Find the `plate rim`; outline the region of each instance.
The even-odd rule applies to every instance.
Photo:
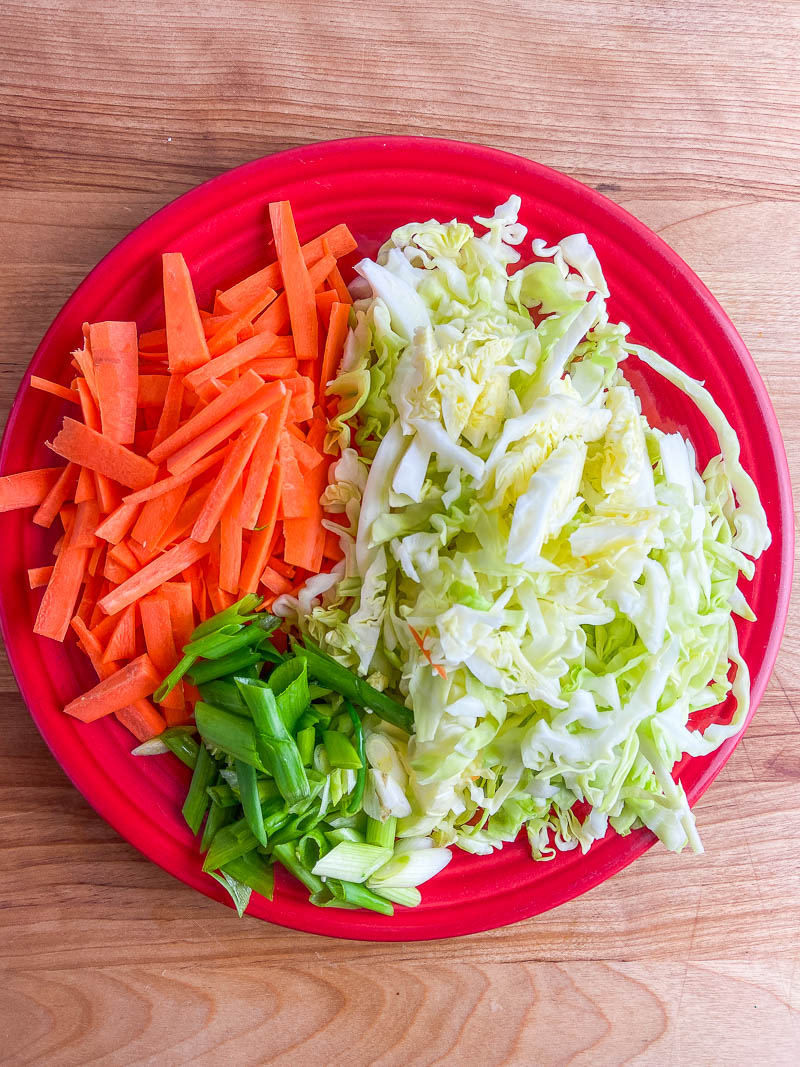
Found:
[[[402,135],[376,136],[370,135],[313,142],[255,158],[202,182],[157,209],[103,255],[66,300],[49,325],[27,365],[9,411],[0,446],[0,473],[5,470],[8,449],[20,408],[30,367],[47,347],[61,320],[77,305],[114,260],[130,245],[140,243],[167,217],[206,198],[209,191],[228,187],[245,189],[250,178],[280,164],[318,162],[354,147],[374,149],[378,163],[381,150],[424,148],[432,154],[442,152],[452,161],[464,157],[513,165],[570,191],[626,226],[670,264],[701,299],[735,353],[759,401],[769,431],[768,440],[775,458],[783,538],[775,616],[763,657],[770,664],[752,690],[750,708],[742,731],[718,748],[691,790],[690,803],[694,806],[726,764],[757,709],[773,671],[788,618],[794,566],[795,537],[791,483],[784,441],[771,400],[754,360],[727,313],[702,280],[662,237],[605,194],[563,172],[515,153],[477,143],[437,137]],[[653,834],[642,828],[619,840],[618,849],[604,866],[599,865],[540,907],[508,908],[502,923],[493,919],[462,922],[444,932],[416,930],[392,930],[392,920],[365,928],[330,930],[330,913],[318,908],[304,913],[301,922],[278,914],[263,917],[275,925],[341,939],[376,941],[438,940],[505,927],[559,906],[592,889],[633,862],[657,841]],[[104,798],[91,797],[91,787],[87,792],[51,742],[50,729],[30,703],[12,644],[8,645],[9,625],[4,601],[0,597],[0,630],[14,679],[30,715],[61,769],[93,808],[118,834],[146,857],[174,877],[214,899],[232,905],[215,883],[207,886],[167,867],[125,823],[122,813],[109,808]]]

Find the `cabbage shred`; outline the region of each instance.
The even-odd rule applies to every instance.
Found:
[[[331,575],[313,579],[297,599],[284,598],[275,605],[330,654],[413,707],[416,732],[409,738],[370,716],[366,732],[383,737],[384,764],[371,766],[366,804],[381,818],[399,817],[398,836],[485,855],[526,830],[534,859],[579,846],[585,851],[611,827],[621,834],[646,825],[671,849],[702,849],[683,788],[671,772],[681,756],[707,754],[741,729],[749,707],[749,678],[732,616],[754,617],[736,583],[771,540],[754,484],[741,465],[736,435],[707,391],[675,366],[629,341],[626,324],[608,321],[604,273],[584,234],[571,235],[552,247],[533,241],[534,262],[508,276],[526,232],[516,219],[521,200],[514,195],[489,218],[475,218],[482,234],[463,222],[411,224],[396,230],[374,260],[359,263],[361,292],[339,375],[329,388],[340,408],[329,428],[328,449],[341,452],[323,500],[329,528],[338,533],[346,557]],[[690,440],[650,425],[619,365],[631,352],[688,394],[715,428],[722,451],[700,473]],[[734,710],[729,722],[695,730],[689,717],[721,703],[731,692]]]

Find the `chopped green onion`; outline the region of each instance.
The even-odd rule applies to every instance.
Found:
[[[421,894],[419,889],[415,887],[402,888],[396,887],[392,888],[380,887],[375,886],[372,891],[376,894],[398,904],[408,907],[415,907],[419,905],[421,901]]]
[[[295,656],[276,667],[268,678],[268,684],[274,693],[279,710],[289,732],[294,734],[299,719],[309,706],[310,700],[306,662]]]
[[[349,827],[341,827],[327,830],[325,835],[332,846],[344,841],[365,843],[365,835],[356,829]]]
[[[349,800],[345,806],[345,814],[356,814],[362,807],[366,778],[366,766],[365,745],[362,722],[360,717],[350,701],[344,700],[344,706],[351,720],[354,730],[354,737],[355,749],[360,761],[361,765],[356,774],[356,783]]]
[[[269,688],[239,680],[237,684],[253,716],[255,740],[259,756],[264,766],[273,776],[282,796],[290,804],[310,796],[310,789],[308,779],[296,742],[289,732],[279,712],[273,692]]]
[[[194,834],[198,833],[210,801],[207,791],[208,787],[213,784],[217,774],[217,766],[205,747],[200,746],[191,782],[182,810],[185,820]]]
[[[216,631],[230,622],[242,622],[241,616],[250,616],[260,605],[263,598],[256,594],[248,594],[237,602],[200,624],[192,633],[190,640],[194,641]]]
[[[224,866],[231,861],[254,850],[258,843],[244,818],[235,822],[227,825],[218,830],[210,844],[203,866],[204,871],[216,870]]]
[[[196,655],[188,655],[184,654],[178,663],[166,677],[155,691],[153,695],[153,700],[158,703],[162,702],[168,694],[191,668],[197,659]]]
[[[387,818],[384,822],[369,817],[367,818],[366,837],[367,843],[380,846],[386,848],[393,849],[396,836],[396,827],[397,819],[394,817]]]
[[[194,770],[200,746],[193,735],[195,731],[193,727],[175,727],[165,730],[159,737],[172,753],[176,755],[183,763]]]
[[[234,760],[234,767],[238,781],[238,787],[245,818],[254,835],[261,845],[266,846],[267,841],[262,814],[255,769],[251,765],[239,760]]]
[[[373,845],[345,841],[338,844],[328,853],[319,860],[312,870],[314,875],[343,879],[353,882],[362,883],[390,860],[392,856],[392,849]]]
[[[363,768],[363,763],[354,747],[346,736],[338,731],[326,730],[323,734],[323,740],[328,758],[332,767],[357,770]]]
[[[225,869],[220,872],[211,871],[207,872],[226,889],[234,903],[239,918],[242,918],[249,903],[252,891],[251,887],[244,884],[230,874]]]
[[[195,705],[195,719],[200,734],[209,745],[262,771],[266,769],[262,764],[256,744],[256,733],[252,721],[200,701]]]
[[[363,885],[340,879],[330,879],[326,884],[339,899],[349,904],[391,916],[394,912],[392,905],[386,900],[382,898]]]
[[[185,656],[215,660],[220,659],[242,649],[251,647],[260,643],[266,635],[260,620],[250,625],[236,625],[230,624],[220,629],[186,645],[183,649]]]
[[[159,736],[154,736],[131,750],[131,755],[136,756],[148,756],[164,754],[170,751],[167,745],[163,742]]]
[[[260,652],[245,648],[218,659],[208,660],[194,665],[187,675],[190,683],[197,686],[241,671],[262,662],[263,658]]]
[[[315,730],[312,725],[298,731],[296,741],[301,760],[304,766],[309,767],[312,762],[315,744]]]
[[[306,639],[306,646],[295,645],[295,653],[308,661],[308,673],[319,682],[329,686],[347,699],[371,711],[380,718],[411,734],[413,727],[413,713],[403,705],[371,686],[357,675],[328,656]]]
[[[294,844],[278,844],[274,850],[275,858],[288,872],[292,874],[313,893],[317,893],[323,890],[324,884],[319,878],[304,868],[297,858]]]
[[[308,869],[313,868],[320,858],[330,850],[330,845],[324,833],[318,828],[314,828],[298,840],[296,848],[299,861]]]
[[[229,784],[222,782],[209,787],[207,791],[212,804],[224,808],[236,807],[239,803],[239,799]]]
[[[217,803],[211,797],[211,802],[204,827],[200,845],[200,851],[205,852],[218,831],[231,820],[232,813],[231,808],[223,806]],[[210,796],[211,789],[208,790]]]
[[[264,823],[265,833],[267,834],[268,842],[285,827],[292,817],[289,813],[283,810],[279,810],[267,815],[264,819]]]
[[[312,702],[316,700],[330,696],[333,692],[330,688],[311,682],[309,684],[309,697]]]
[[[222,870],[268,899],[273,899],[274,883],[274,872],[273,865],[265,860],[254,851],[225,863]]]

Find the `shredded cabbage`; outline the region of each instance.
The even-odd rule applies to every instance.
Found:
[[[749,674],[740,654],[732,614],[754,618],[737,584],[771,540],[754,482],[741,466],[737,437],[707,390],[658,355],[628,341],[628,328],[607,319],[608,290],[598,258],[582,233],[550,246],[534,240],[535,261],[509,276],[526,231],[517,221],[520,199],[513,196],[489,218],[475,220],[484,234],[461,222],[409,224],[395,231],[376,257],[356,267],[370,294],[358,302],[340,374],[328,390],[341,401],[329,428],[328,447],[341,452],[324,498],[328,527],[339,534],[345,558],[336,576],[277,606],[339,661],[405,698],[416,714],[412,738],[368,718],[370,769],[366,802],[375,818],[399,817],[399,835],[426,846],[488,853],[526,829],[534,859],[549,859],[559,849],[588,848],[611,827],[623,835],[643,824],[672,849],[701,849],[692,811],[672,769],[681,756],[707,754],[741,729],[749,706]],[[650,425],[619,365],[631,353],[690,396],[716,432],[721,452],[700,474],[691,441]],[[439,869],[442,854],[411,851],[374,876],[392,886],[410,886]],[[735,709],[729,723],[694,729],[691,715],[719,704],[731,693]]]

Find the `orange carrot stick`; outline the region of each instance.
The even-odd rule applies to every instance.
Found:
[[[226,508],[223,512],[220,522],[220,549],[219,586],[221,590],[234,594],[238,591],[242,560],[243,533],[240,518],[243,496],[242,479],[238,478]],[[254,450],[250,465],[251,473],[256,457]],[[266,426],[256,446],[257,451],[266,430]]]
[[[247,372],[216,399],[192,416],[182,425],[162,441],[147,455],[153,463],[161,463],[169,456],[193,440],[235,409],[253,393],[264,384],[262,379],[253,372]]]
[[[301,470],[292,445],[292,437],[284,431],[280,439],[278,449],[278,461],[282,471],[282,488],[281,507],[284,518],[295,518],[305,516],[313,513],[314,503],[310,498],[307,488],[308,483],[306,477]]]
[[[107,550],[107,557],[112,559],[120,563],[132,573],[134,573],[140,569],[140,564],[138,559],[129,546],[129,542],[122,541]]]
[[[236,345],[239,332],[252,324],[253,320],[260,314],[273,302],[277,295],[274,289],[268,287],[265,292],[261,293],[250,305],[230,317],[207,343],[210,356],[215,357],[226,352]]]
[[[138,351],[137,328],[135,322],[102,322],[90,325],[89,336],[103,435],[118,443],[128,445],[133,443],[135,433],[138,384]]]
[[[253,530],[258,523],[258,517],[277,453],[279,441],[285,424],[291,396],[287,393],[279,402],[267,411],[267,421],[252,455],[239,514],[239,520],[243,528]]]
[[[137,407],[156,407],[163,410],[167,392],[172,376],[164,374],[139,374],[138,380]]]
[[[77,463],[124,485],[136,489],[152,484],[157,474],[157,467],[148,460],[138,456],[125,446],[112,441],[81,423],[66,417],[63,427],[49,447],[58,454],[69,460]]]
[[[200,486],[186,498],[174,521],[164,535],[162,541],[162,546],[167,546],[182,539],[193,526],[211,490],[213,483],[207,483]]]
[[[267,422],[267,418],[263,413],[254,415],[244,427],[240,435],[231,447],[201,512],[192,530],[192,537],[196,542],[207,542],[219,522],[225,507],[242,475],[260,435]]]
[[[282,468],[278,465],[274,465],[257,522],[259,529],[252,535],[242,570],[239,589],[241,593],[255,592],[265,565],[271,553],[273,537],[282,490]]]
[[[177,252],[162,254],[167,347],[170,372],[175,373],[185,373],[208,361],[210,357],[190,275],[182,253]]]
[[[142,598],[139,605],[147,653],[163,677],[170,673],[180,658],[176,648],[170,614],[170,603],[164,595],[155,594]],[[185,705],[182,682],[180,682],[161,702],[168,724],[173,725],[173,711],[183,712]]]
[[[248,369],[255,371],[265,380],[283,379],[297,376],[298,362],[294,357],[268,357],[254,360],[248,365]]]
[[[139,513],[139,504],[124,501],[97,526],[96,535],[113,544],[119,543],[126,535],[134,523]]]
[[[276,335],[285,329],[290,321],[288,302],[285,292],[281,292],[276,299],[253,324],[254,336],[265,332]]]
[[[139,348],[140,352],[151,354],[154,353],[166,352],[167,344],[167,336],[166,329],[162,328],[144,332],[139,335]]]
[[[289,201],[280,201],[269,205],[269,210],[280,268],[288,303],[290,318],[298,359],[316,359],[318,354],[318,326],[314,290],[299,242]]]
[[[192,481],[210,469],[217,464],[222,462],[226,453],[226,448],[221,448],[216,451],[204,457],[178,475],[162,477],[150,486],[125,496],[123,503],[133,505],[142,504],[162,496],[179,486]]]
[[[332,307],[338,300],[338,296],[335,290],[329,290],[316,293],[315,300],[318,314],[323,325],[327,331],[329,325]]]
[[[61,471],[52,487],[43,499],[32,520],[35,524],[49,528],[65,503],[73,499],[77,484],[80,468],[75,463],[68,463]]]
[[[29,383],[32,388],[49,393],[66,401],[76,404],[80,403],[76,391],[62,385],[37,376],[31,375]]]
[[[188,644],[195,627],[191,584],[187,582],[176,582],[170,581],[164,583],[160,590],[160,595],[164,596],[168,602],[170,611],[170,617],[177,651],[181,651],[184,645]]]
[[[42,505],[62,475],[63,468],[43,468],[0,477],[0,513],[22,508]]]
[[[70,547],[68,538],[58,554],[51,578],[41,602],[34,626],[34,632],[42,636],[46,636],[58,641],[63,641],[73,615],[85,572],[90,549]]]
[[[286,578],[268,565],[266,565],[259,581],[271,592],[276,595],[280,595],[290,592],[292,588],[292,583]]]
[[[335,377],[341,361],[349,325],[349,305],[338,302],[332,306],[330,319],[320,371],[318,383],[318,399],[321,404],[325,396],[328,383]]]
[[[341,274],[337,263],[333,267],[328,276],[328,281],[337,295],[337,300],[342,303],[350,305],[353,303],[352,298]],[[329,241],[324,236],[322,242],[324,250],[326,254],[331,254],[332,250]]]
[[[268,287],[276,288],[283,283],[279,263],[273,263],[228,289],[218,295],[216,303],[221,307],[230,312],[241,309],[251,303],[259,293]],[[356,243],[345,224],[339,224],[314,240],[303,245],[302,251],[305,262],[309,267],[325,256],[327,251],[336,257],[341,257],[356,249]],[[327,242],[329,250],[325,250],[323,242]]]
[[[264,385],[234,410],[195,439],[167,459],[167,467],[171,474],[177,474],[186,469],[237,431],[254,415],[275,403],[284,393],[283,382],[273,382]],[[239,382],[245,380],[245,376],[226,390],[226,394],[235,389]]]
[[[120,710],[135,701],[149,696],[160,684],[160,675],[149,657],[144,654],[106,678],[91,690],[77,697],[63,708],[65,712],[85,722],[92,722],[99,718]]]
[[[233,370],[255,359],[265,356],[276,343],[278,339],[275,335],[265,332],[232,347],[229,351],[215,357],[208,363],[187,375],[186,382],[189,387],[196,390],[198,386],[214,377],[220,378],[228,374]]]
[[[79,472],[78,481],[75,492],[74,499],[75,503],[78,504],[97,497],[97,487],[94,474],[88,468],[82,467]]]
[[[122,660],[129,660],[136,656],[136,605],[131,603],[120,615],[108,639],[102,660],[107,663]]]
[[[89,548],[94,549],[97,545],[96,531],[100,520],[98,504],[95,498],[91,498],[77,504],[75,520],[70,536],[71,546],[75,548]]]
[[[308,421],[313,417],[314,389],[314,384],[309,377],[298,374],[284,380],[284,387],[291,392],[292,396],[288,416],[288,420],[297,422]]]
[[[139,516],[130,536],[145,548],[152,549],[158,546],[178,514],[189,490],[188,481],[174,487],[168,492],[148,501],[143,505]]]
[[[53,573],[54,568],[53,565],[33,568],[29,568],[27,572],[29,585],[31,590],[47,585]]]
[[[163,732],[167,725],[164,718],[147,699],[140,699],[114,713],[115,717],[124,726],[141,742],[149,740]]]
[[[151,452],[156,450],[161,444],[177,431],[180,424],[181,410],[184,394],[184,376],[179,374],[171,374],[160,418],[157,427]]]
[[[328,472],[328,464],[323,462],[304,475],[304,481],[308,513],[300,517],[284,517],[284,532],[285,542],[283,556],[285,562],[305,569],[316,574],[321,569],[325,540],[325,530],[322,524],[323,515],[320,498],[327,482]]]
[[[205,557],[211,549],[208,543],[201,544],[188,539],[155,559],[110,592],[99,601],[100,607],[108,614],[113,614],[156,589],[164,582],[174,577],[187,567]]]

